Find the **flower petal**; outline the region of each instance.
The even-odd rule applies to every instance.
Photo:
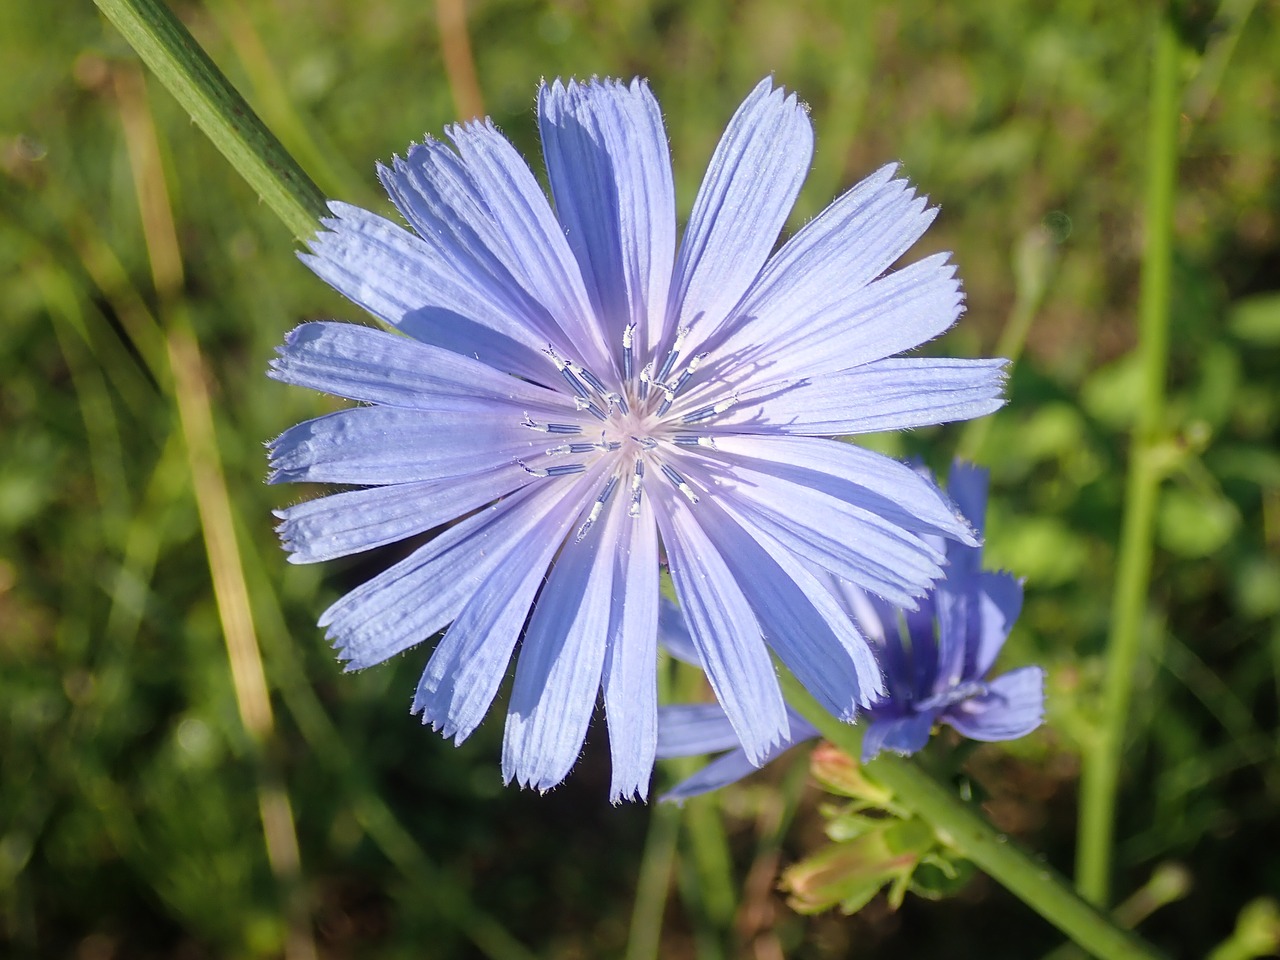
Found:
[[[739,748],[713,760],[660,797],[661,802],[683,803],[687,799],[717,790],[741,780],[756,770],[757,766],[748,759],[745,751]],[[768,762],[776,753],[766,758],[763,762]]]
[[[875,649],[883,671],[886,690],[885,701],[900,709],[908,709],[916,699],[916,685],[913,674],[913,655],[919,645],[913,643],[908,647],[900,619],[901,615],[895,611],[886,625],[885,631],[877,640]],[[876,606],[877,612],[887,605],[882,601]]]
[[[698,506],[701,524],[750,601],[768,643],[785,665],[834,717],[852,721],[859,706],[865,706],[883,691],[879,669],[868,645],[828,590],[805,568],[787,548],[761,530],[758,524],[736,521],[733,508],[726,499],[723,509],[727,516],[716,516],[720,508],[710,502]]]
[[[396,159],[391,169],[379,167],[379,176],[399,209],[426,241],[436,247],[457,273],[496,291],[516,316],[565,355],[596,366],[604,356],[592,348],[598,343],[581,274],[546,198],[525,162],[487,119],[447,129],[459,152],[433,139],[412,148],[405,160]]]
[[[982,572],[979,581],[979,619],[975,636],[969,640],[965,673],[967,678],[974,679],[984,677],[992,667],[1021,611],[1023,599],[1022,583],[1010,574],[1001,572]]]
[[[323,613],[319,620],[337,649],[339,658],[349,661],[349,670],[374,665],[426,639],[452,621],[485,577],[552,512],[569,484],[567,479],[528,486],[456,524],[406,558],[340,598]]]
[[[505,245],[494,250],[502,257],[504,267],[543,306],[568,337],[567,347],[588,366],[607,370],[610,352],[594,315],[579,266],[546,197],[526,162],[489,119],[452,127],[446,131],[457,148],[480,200],[500,226]]]
[[[1020,738],[1035,730],[1043,722],[1044,702],[1044,672],[1040,667],[1030,666],[1013,670],[997,678],[988,685],[988,692],[982,696],[970,698],[949,708],[941,718],[967,738],[982,741],[1002,741]]]
[[[803,105],[765,78],[755,87],[731,120],[714,153],[696,199],[679,251],[669,313],[677,319],[673,326],[691,328],[688,353],[715,331],[759,274],[790,211],[811,163],[813,139],[812,127]]]
[[[775,538],[792,552],[853,583],[904,606],[914,605],[912,600],[943,575],[943,555],[927,541],[887,521],[875,513],[827,493],[736,463],[728,470],[716,489],[717,497],[740,518],[744,526]]]
[[[873,719],[867,724],[862,747],[862,762],[868,762],[873,759],[884,749],[905,756],[919,751],[927,744],[934,720],[933,712],[922,712],[897,717]]]
[[[459,743],[470,735],[486,713],[506,672],[512,652],[529,614],[548,567],[573,523],[600,482],[600,470],[593,470],[581,476],[535,524],[527,535],[515,543],[501,563],[494,566],[481,583],[472,579],[470,596],[432,655],[418,686],[411,710],[422,713],[423,722]]]
[[[926,199],[917,197],[907,180],[891,180],[898,165],[889,163],[861,181],[809,222],[771,258],[734,312],[734,318],[717,339],[717,349],[736,349],[750,342],[766,342],[780,347],[804,336],[817,318],[840,312],[843,305],[894,263],[918,240],[936,216],[936,209],[926,209]]]
[[[610,796],[614,803],[637,796],[642,800],[647,797],[657,742],[657,636],[660,598],[658,540],[656,522],[650,506],[642,500],[639,515],[622,523],[615,551],[614,592],[602,684],[606,710],[612,765]]]
[[[771,335],[774,318],[766,313],[727,346],[710,351],[710,358],[698,372],[704,380],[733,380],[740,391],[762,389],[771,384],[840,373],[914,348],[949,329],[963,312],[963,297],[954,266],[947,262],[948,254],[939,254],[909,265],[855,291],[843,299],[802,315],[799,331],[783,342]],[[690,406],[703,402],[697,390],[689,392],[686,401]],[[806,290],[799,290],[796,299],[804,302]]]
[[[616,499],[606,506],[597,530],[581,539],[567,538],[540,594],[520,649],[505,730],[502,761],[504,780],[544,792],[562,782],[579,755],[599,690],[614,596],[615,552],[626,512]]]
[[[973,418],[993,411],[1001,407],[1006,361],[910,358],[891,358],[866,364],[848,372],[751,391],[716,421],[718,427],[749,433],[829,435],[834,436],[903,429]]]
[[[427,408],[440,396],[483,398],[533,406],[538,409],[560,411],[559,418],[580,419],[570,398],[556,391],[545,389],[473,359],[430,344],[351,323],[311,322],[292,329],[270,365],[271,378],[353,400],[409,408]]]
[[[509,464],[491,471],[473,474],[464,483],[454,479],[398,484],[348,491],[306,501],[274,512],[283,521],[276,529],[292,563],[314,563],[390,544],[450,521],[534,481],[519,465]]]
[[[947,487],[948,493],[960,511],[965,515],[976,530],[980,533],[984,530],[988,495],[989,473],[986,469],[957,460],[952,466],[947,478]]]
[[[826,493],[874,513],[896,525],[914,533],[939,535],[977,546],[974,530],[933,481],[908,465],[854,444],[819,437],[715,435],[715,450],[727,461],[747,464],[753,469]]]
[[[937,590],[927,595],[916,610],[903,610],[902,615],[902,628],[899,635],[910,650],[906,658],[909,668],[902,673],[904,687],[909,687],[910,692],[901,703],[923,702],[948,690],[948,685],[940,680],[942,673],[939,632],[939,623],[945,615],[940,611],[941,591]]]
[[[973,591],[963,589],[955,590],[947,589],[948,583],[939,588],[936,595],[937,622],[936,627],[936,662],[926,665],[917,659],[917,668],[929,671],[932,692],[938,693],[959,685],[965,678],[965,668],[969,643],[977,638],[977,596]],[[922,637],[926,629],[930,638],[934,636],[935,626],[932,621],[912,631],[913,649],[917,635]]]
[[[723,708],[717,703],[669,705],[659,708],[658,723],[657,758],[662,759],[710,754],[734,749],[740,746],[737,736]]]
[[[878,644],[886,643],[886,637],[897,633],[901,610],[881,598],[829,574],[824,574],[831,590],[846,611],[858,625],[861,632],[871,643]]]
[[[628,86],[614,80],[544,84],[538,96],[539,129],[556,211],[580,267],[593,306],[621,370],[620,346],[625,327],[636,324],[636,344],[653,347],[661,337],[675,250],[675,205],[671,163],[660,109],[646,82],[637,79]]]
[[[555,370],[540,353],[550,339],[532,310],[513,302],[508,286],[488,275],[464,272],[424,240],[369,212],[344,203],[331,202],[329,206],[337,217],[321,221],[328,230],[318,233],[308,244],[312,253],[299,255],[303,262],[336,290],[377,317],[413,337],[535,380],[549,379]]]
[[[437,399],[433,410],[409,410],[388,406],[358,407],[343,410],[293,426],[270,444],[271,464],[270,483],[309,482],[373,485],[459,478],[509,465],[518,459],[542,455],[548,446],[546,437],[522,425],[522,407],[462,397]]]
[[[785,738],[787,727],[785,707],[769,655],[761,636],[761,629],[749,602],[725,561],[678,492],[663,483],[646,488],[647,495],[659,498],[657,515],[675,589],[710,683],[753,763],[763,763],[770,751]]]
[[[977,646],[982,643],[983,621],[980,589],[982,582],[982,548],[949,543],[947,551],[949,566],[947,579],[938,592],[938,664],[937,691],[958,685],[964,680],[979,680],[985,674],[971,672],[976,662]],[[987,493],[987,471],[958,462],[953,465],[948,478],[949,493],[977,530],[984,527]]]
[[[696,645],[689,631],[687,622],[678,605],[663,596],[659,603],[658,629],[661,646],[676,660],[702,669]]]
[[[716,759],[660,797],[661,801],[682,802],[691,797],[716,790],[740,780],[755,770],[756,766],[747,759],[745,752],[735,741],[733,749]],[[794,746],[818,736],[819,731],[788,706],[787,711],[790,728],[787,738],[765,757],[764,763],[770,762]],[[690,753],[671,753],[670,756],[690,755]],[[666,725],[665,712],[660,724]],[[677,708],[664,708],[664,711],[683,708]],[[709,736],[705,742],[711,743]]]

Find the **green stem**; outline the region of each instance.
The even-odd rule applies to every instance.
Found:
[[[705,795],[693,798],[683,805],[677,867],[677,878],[684,907],[693,929],[697,955],[702,960],[713,960],[734,955],[731,945],[738,889],[721,812],[716,796]],[[675,666],[674,696],[667,697],[666,702],[686,702],[696,699],[706,684],[701,671],[678,662]],[[672,763],[672,771],[680,779],[692,773],[697,765],[689,757]]]
[[[658,803],[651,806],[649,831],[638,877],[625,956],[626,960],[656,960],[660,955],[662,923],[674,864],[683,810],[672,803]]]
[[[914,763],[896,756],[882,755],[868,766],[868,774],[894,794],[895,801],[931,825],[942,842],[985,872],[1083,948],[1103,960],[1151,960],[1160,956],[1153,948],[1075,894],[1065,880],[1043,863],[1033,859]],[[855,757],[861,754],[862,729],[831,718],[791,675],[784,674],[782,680],[788,701],[831,742]]]
[[[1179,108],[1177,67],[1178,43],[1170,23],[1163,21],[1156,40],[1151,88],[1145,207],[1145,245],[1141,277],[1139,333],[1143,382],[1142,400],[1132,438],[1110,631],[1107,641],[1101,727],[1096,740],[1084,749],[1081,786],[1081,812],[1077,850],[1077,886],[1085,898],[1104,906],[1109,900],[1119,771],[1148,599],[1156,511],[1162,470],[1172,254],[1173,205],[1177,163]]]
[[[327,215],[324,195],[272,134],[162,0],[94,0],[99,8],[232,165],[300,241],[314,236],[320,218]]]

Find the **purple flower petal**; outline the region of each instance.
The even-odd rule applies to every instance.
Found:
[[[1044,704],[1044,672],[1039,666],[1028,666],[1010,671],[987,684],[987,692],[980,696],[971,697],[949,708],[941,718],[967,738],[982,741],[1000,741],[1016,739],[1031,733],[1043,722]]]
[[[548,511],[555,510],[567,487],[529,486],[456,524],[405,559],[339,599],[321,615],[319,622],[335,645],[340,659],[347,660],[352,670],[370,666],[425,640],[454,619],[482,581],[498,566],[509,561],[516,548],[544,524]]]
[[[539,352],[549,339],[539,323],[539,308],[527,298],[516,302],[514,285],[475,271],[468,273],[421,238],[380,217],[351,205],[333,202],[329,205],[337,217],[323,221],[325,228],[310,241],[311,254],[300,254],[300,259],[322,279],[370,313],[415,338],[535,380],[547,371]]]
[[[616,81],[562,84],[559,80],[541,89],[538,100],[539,126],[556,213],[580,266],[596,315],[619,364],[624,328],[634,324],[636,341],[654,348],[663,339],[665,315],[676,245],[674,186],[665,130],[659,108],[646,83],[638,80],[628,86]]]
[[[662,801],[681,802],[692,797],[719,789],[741,780],[756,769],[732,735],[732,729],[718,705],[688,705],[681,707],[665,707],[660,718],[660,736],[671,740],[672,750],[660,756],[679,757],[729,750],[722,756],[717,758],[661,796]],[[788,735],[765,759],[766,764],[794,746],[818,736],[818,730],[788,707],[787,714],[790,727]]]
[[[504,265],[549,313],[564,331],[570,343],[588,364],[603,368],[610,353],[604,330],[592,310],[578,265],[544,193],[527,164],[488,119],[447,129],[472,177],[482,203],[498,218],[506,244]]]
[[[665,597],[660,600],[659,608],[658,627],[659,640],[663,649],[678,661],[701,668],[697,647],[688,628],[687,622],[678,605]]]
[[[736,309],[728,338],[717,338],[729,348],[761,340],[760,323],[769,325],[769,338],[781,344],[806,334],[812,319],[843,303],[890,267],[919,238],[937,213],[927,209],[905,180],[891,180],[897,164],[887,164],[849,190],[788,241],[768,263]]]
[[[933,712],[908,714],[904,716],[872,719],[867,724],[862,747],[862,760],[867,763],[884,750],[907,756],[917,752],[927,744],[934,720]]]
[[[530,483],[533,478],[517,464],[507,464],[487,472],[470,475],[464,485],[453,478],[352,490],[307,501],[274,512],[283,522],[276,527],[279,535],[292,563],[310,563],[331,559],[393,543],[428,530],[485,505]]]
[[[643,502],[634,523],[622,524],[617,543],[613,587],[615,591],[608,633],[603,682],[603,691],[609,731],[612,768],[610,795],[612,802],[647,797],[657,742],[657,629],[659,605],[658,542],[656,523],[649,505]]]
[[[710,684],[738,734],[749,758],[758,764],[784,738],[787,728],[784,703],[759,625],[750,603],[725,560],[677,492],[662,491],[665,509],[658,510],[659,526],[666,549],[673,581]]]
[[[931,481],[906,464],[859,446],[806,437],[730,435],[715,437],[716,450],[727,459],[828,494],[872,512],[904,529],[921,534],[935,534],[977,546],[972,528],[946,495]]]
[[[848,372],[759,389],[738,397],[734,407],[716,424],[721,428],[735,428],[744,433],[835,436],[904,429],[971,418],[995,411],[1003,404],[1002,392],[1005,377],[1003,360],[972,361],[899,358],[871,362]]]
[[[954,269],[942,254],[914,263],[867,285],[821,312],[808,315],[801,334],[781,345],[754,340],[731,351],[729,347],[712,352],[706,377],[719,376],[736,381],[740,391],[765,390],[768,386],[842,373],[918,346],[950,328],[962,312],[963,297]],[[797,291],[797,300],[804,300],[804,289]]]
[[[947,484],[948,494],[961,512],[965,515],[976,530],[980,533],[985,529],[985,520],[988,489],[988,471],[970,464],[956,462],[949,473]],[[975,571],[980,568],[980,555],[973,562],[972,567]]]
[[[672,292],[672,307],[678,326],[691,328],[690,351],[713,333],[754,281],[773,248],[808,171],[812,155],[813,133],[807,113],[794,94],[787,95],[768,78],[760,82],[733,116],[712,157],[695,202],[681,245]]]
[[[311,322],[291,330],[270,367],[270,377],[361,402],[428,410],[438,397],[485,399],[528,406],[532,410],[549,412],[560,418],[578,418],[573,404],[560,393],[537,386],[468,357],[402,336],[348,323]]]
[[[503,748],[503,772],[505,781],[545,791],[563,780],[579,755],[594,705],[605,658],[606,637],[614,601],[614,553],[606,547],[617,541],[626,510],[615,501],[603,513],[604,536],[567,540],[548,577],[521,644],[508,715]]]
[[[865,630],[884,672],[884,694],[864,712],[863,761],[870,761],[885,749],[906,755],[924,748],[936,723],[945,721],[973,740],[1004,740],[1019,737],[1038,727],[1043,717],[1043,671],[1036,667],[1017,669],[987,684],[983,679],[1020,609],[1021,585],[1009,575],[980,572],[981,549],[955,540],[947,546],[948,557],[958,557],[958,573],[929,593],[915,610],[898,611],[883,600],[828,574],[821,584]],[[822,681],[806,672],[823,661],[823,652],[807,646],[823,630],[778,591],[776,583],[791,577],[812,602],[814,589],[797,578],[757,523],[742,525],[778,563],[781,573],[739,542],[728,542],[721,524],[716,526],[720,548],[751,597],[770,643],[811,692],[821,691]],[[679,799],[726,785],[749,772],[747,757],[733,748],[732,729],[715,706],[664,707],[660,720],[660,757],[731,750],[666,796]],[[985,472],[955,466],[959,497],[976,528],[981,528],[986,504]],[[782,744],[768,751],[768,756],[818,732],[788,708],[789,734]],[[663,622],[664,635],[681,637],[680,613],[672,606]],[[795,650],[779,644],[779,636],[801,640]],[[761,438],[756,442],[763,448],[776,438]],[[740,480],[749,476],[741,466],[735,473]],[[734,513],[731,499],[724,507]]]
[[[713,760],[659,798],[664,802],[672,802],[681,803],[690,798],[720,789],[742,779],[756,770],[758,766],[750,761],[743,749],[737,749]],[[765,758],[766,762],[774,757],[776,753]]]
[[[843,720],[852,720],[857,710],[882,692],[881,674],[868,645],[836,601],[788,549],[753,524],[740,525],[729,517],[706,517],[703,526],[750,601],[768,643],[791,672],[812,692],[829,712]],[[715,509],[708,503],[706,514]]]
[[[985,676],[991,669],[1021,611],[1023,599],[1023,590],[1020,581],[1008,573],[985,572],[980,575],[978,586],[979,613],[975,637],[970,641],[965,670],[966,676],[977,677]]]
[[[719,704],[706,703],[663,706],[659,710],[659,725],[656,757],[663,759],[718,753],[739,748],[740,744],[732,724]]]
[[[339,411],[292,427],[270,444],[272,472],[268,482],[312,482],[375,485],[461,478],[502,467],[524,458],[535,458],[547,445],[547,439],[521,425],[522,407],[468,398],[438,398],[431,409],[409,410],[390,406],[357,407]]]
[[[722,498],[747,524],[781,541],[789,550],[837,576],[905,606],[942,575],[942,556],[931,544],[859,506],[811,488],[746,468],[741,463],[723,483]]]
[[[459,743],[471,734],[489,708],[547,570],[579,512],[583,509],[599,479],[598,472],[579,478],[552,511],[539,519],[528,537],[517,542],[506,557],[478,584],[435,650],[418,685],[412,712],[421,713],[423,721]]]

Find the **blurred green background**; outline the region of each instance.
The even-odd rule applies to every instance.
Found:
[[[772,889],[776,869],[817,846],[821,822],[799,757],[687,811],[607,805],[608,755],[598,730],[569,782],[546,797],[501,787],[496,719],[456,750],[407,714],[424,648],[362,674],[342,675],[313,620],[332,598],[397,557],[397,550],[313,568],[290,567],[273,539],[271,509],[305,494],[264,485],[264,441],[331,402],[265,379],[266,362],[286,330],[306,318],[362,318],[294,260],[295,243],[86,1],[0,7],[0,696],[0,953],[16,957],[556,957],[716,957],[1041,956],[1060,939],[1020,903],[983,878],[945,904],[911,900],[895,915],[878,901],[855,918],[796,918]],[[532,99],[542,76],[647,75],[666,112],[684,215],[725,120],[766,72],[810,103],[818,150],[793,228],[882,162],[896,158],[943,212],[915,254],[952,249],[969,295],[966,320],[931,350],[964,356],[1019,352],[1007,407],[980,429],[943,428],[873,442],[942,466],[962,441],[994,474],[987,560],[1027,577],[1027,605],[1004,662],[1043,662],[1050,670],[1049,726],[1023,743],[973,750],[966,767],[995,822],[1066,871],[1072,866],[1079,757],[1094,729],[1128,441],[1139,390],[1134,347],[1150,47],[1159,7],[1085,0],[991,6],[910,1],[469,2],[470,55],[449,26],[449,0],[206,0],[173,7],[327,194],[385,211],[371,166],[481,105],[529,157],[537,156]],[[1280,448],[1280,10],[1274,1],[1178,4],[1183,89],[1170,370],[1169,474],[1161,499],[1148,640],[1139,670],[1119,814],[1118,895],[1143,891],[1154,870],[1190,884],[1184,904],[1153,913],[1140,929],[1174,956],[1200,956],[1230,935],[1247,903],[1280,893]],[[255,634],[271,700],[254,699]],[[718,860],[730,881],[712,888],[698,879]]]

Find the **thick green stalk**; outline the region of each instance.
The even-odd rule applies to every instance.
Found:
[[[1043,863],[1032,858],[913,762],[896,756],[882,755],[867,766],[867,773],[894,794],[894,801],[931,825],[942,842],[985,872],[1083,948],[1103,960],[1151,960],[1160,956],[1153,948],[1075,894],[1065,880]],[[861,753],[862,729],[834,719],[791,676],[783,674],[783,682],[788,701],[832,743],[856,757]]]
[[[99,8],[232,165],[299,240],[307,240],[316,233],[319,218],[327,214],[324,195],[262,122],[162,0],[94,0]]]
[[[1109,901],[1116,801],[1120,766],[1148,598],[1156,508],[1163,471],[1161,453],[1164,442],[1165,395],[1172,256],[1172,223],[1177,161],[1179,109],[1177,65],[1178,43],[1171,24],[1162,20],[1156,41],[1151,86],[1145,207],[1145,241],[1140,294],[1139,341],[1143,382],[1142,399],[1132,437],[1111,621],[1106,652],[1102,718],[1096,741],[1084,745],[1082,774],[1081,805],[1076,867],[1078,888],[1088,900],[1103,906]]]

